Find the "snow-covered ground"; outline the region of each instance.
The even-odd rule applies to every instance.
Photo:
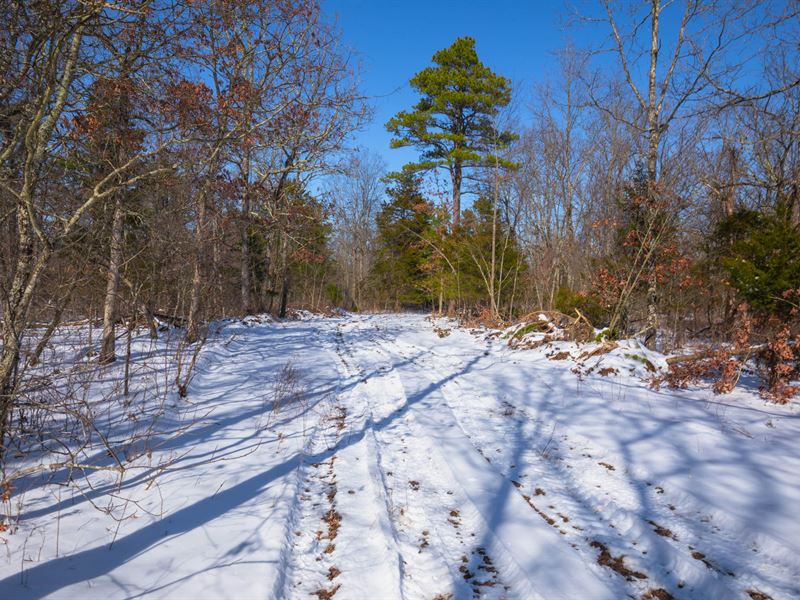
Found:
[[[800,418],[796,405],[773,406],[744,389],[722,397],[700,388],[680,392],[648,389],[643,358],[659,359],[631,346],[588,357],[595,345],[556,344],[527,350],[509,348],[504,338],[460,329],[416,315],[346,315],[279,323],[250,320],[227,323],[202,349],[186,399],[171,396],[159,431],[131,459],[123,484],[116,488],[103,470],[86,476],[86,486],[29,477],[20,483],[10,504],[22,502],[22,515],[15,532],[0,533],[7,554],[0,564],[0,598],[162,598],[625,598],[800,598]],[[115,519],[101,511],[113,503]]]

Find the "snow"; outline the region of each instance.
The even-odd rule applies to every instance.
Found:
[[[76,487],[57,477],[34,476],[19,481],[10,505],[24,507],[16,530],[0,534],[7,552],[0,564],[0,598],[278,598],[635,598],[661,588],[676,598],[743,597],[756,591],[776,599],[800,597],[800,480],[800,418],[796,405],[771,406],[746,387],[721,397],[700,386],[684,391],[650,390],[648,365],[663,367],[663,358],[629,341],[608,352],[590,353],[600,345],[555,342],[532,349],[510,348],[502,332],[469,331],[448,320],[430,320],[421,315],[337,315],[325,318],[302,312],[294,322],[255,318],[221,323],[202,350],[186,398],[169,394],[151,441],[129,453],[128,473],[120,489],[110,488],[108,472],[87,473]],[[170,350],[142,337],[133,344],[138,360],[158,366]],[[114,501],[116,520],[98,509]],[[114,381],[120,366],[109,367],[103,380]]]

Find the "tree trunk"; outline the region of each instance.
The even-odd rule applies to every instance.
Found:
[[[109,262],[107,274],[107,281],[104,305],[102,342],[98,360],[98,364],[110,364],[116,360],[115,349],[115,323],[117,316],[117,311],[120,277],[123,255],[124,229],[124,212],[121,195],[119,192],[116,196],[112,225]]]
[[[259,292],[257,302],[257,308],[258,312],[271,312],[271,306],[268,299],[270,296],[270,273],[272,269],[271,250],[271,242],[265,246],[261,260],[261,279],[259,287]]]
[[[722,154],[727,153],[729,162],[728,167],[728,178],[727,187],[724,191],[720,190],[721,210],[723,219],[731,218],[734,215],[736,207],[736,185],[738,166],[738,154],[735,146],[732,144],[727,147],[723,146]],[[724,286],[723,319],[726,324],[731,322],[735,313],[735,308],[732,294],[729,286]],[[711,308],[716,308],[717,302],[712,300]],[[713,323],[712,317],[708,317],[709,324]]]
[[[800,223],[800,189],[797,183],[793,183],[791,187],[790,198],[790,205],[789,216],[792,226],[797,227]],[[795,182],[800,177],[800,173],[799,175],[795,175]]]
[[[660,139],[660,133],[657,97],[657,67],[659,48],[659,32],[660,0],[652,0],[650,62],[648,88],[648,103],[647,110],[648,132],[648,144],[647,161],[648,183],[653,187],[657,180],[657,160],[658,146]]]
[[[242,225],[241,242],[241,254],[240,261],[241,283],[240,288],[242,312],[246,315],[252,313],[251,293],[250,270],[249,231],[246,219]],[[243,204],[243,213],[249,212],[249,208],[246,208]]]
[[[23,332],[27,325],[29,311],[35,289],[45,265],[50,255],[49,246],[40,249],[39,255],[35,257],[34,235],[27,213],[18,205],[16,212],[18,250],[13,271],[14,277],[2,308],[2,331],[3,347],[0,356],[0,464],[4,456],[6,436],[9,430],[11,413],[15,397],[16,377],[20,354],[20,345]],[[22,199],[29,198],[27,185],[23,190]]]
[[[658,105],[656,96],[657,92],[657,67],[659,47],[659,32],[660,0],[652,0],[650,66],[649,72],[647,117],[648,123],[648,141],[647,164],[648,193],[651,202],[655,202],[657,178],[657,158],[661,132],[659,121]],[[655,277],[650,277],[647,294],[647,331],[645,335],[645,346],[651,350],[655,349],[656,340],[658,309],[657,304],[658,298]],[[651,210],[657,210],[654,206]]]
[[[281,247],[281,262],[282,266],[281,275],[281,294],[279,310],[279,318],[285,318],[288,300],[289,282],[289,271],[288,250],[289,244],[288,235],[284,234],[283,237]]]
[[[738,169],[738,154],[736,148],[731,144],[727,149],[729,161],[728,185],[727,190],[721,195],[723,216],[729,219],[735,213],[736,205],[736,185]]]
[[[242,310],[244,314],[250,314],[253,308],[252,303],[250,268],[251,264],[249,242],[249,222],[251,206],[250,207],[249,184],[249,156],[246,156],[243,172],[244,186],[243,190],[242,205],[241,254],[240,258],[241,262],[240,266],[241,276],[240,289]]]
[[[648,283],[647,300],[647,332],[645,336],[645,346],[652,351],[656,349],[658,323],[657,300],[657,285],[656,278],[651,276]]]
[[[6,439],[9,429],[11,412],[15,395],[14,386],[15,388],[16,371],[19,359],[19,341],[10,326],[7,326],[3,336],[3,350],[0,356],[0,464],[4,460],[6,448]]]
[[[131,322],[126,324],[126,346],[124,372],[124,384],[123,395],[127,398],[129,395],[130,371],[131,359],[132,354],[131,350],[132,342],[132,331],[135,326],[135,321],[132,320]]]
[[[148,302],[142,302],[142,308],[143,314],[146,320],[148,325],[149,335],[150,339],[158,339],[158,331],[155,319],[152,308]]]
[[[288,296],[290,284],[290,278],[288,265],[284,267],[282,283],[281,300],[279,314],[279,318],[285,318],[287,313]]]
[[[206,204],[205,195],[201,193],[197,200],[197,220],[195,234],[195,245],[193,259],[193,274],[190,298],[190,304],[187,327],[186,339],[189,344],[195,342],[199,339],[201,298],[203,279],[203,265],[205,257],[205,241],[204,237]]]
[[[462,173],[462,168],[461,164],[457,162],[453,167],[452,172],[452,185],[453,207],[453,229],[456,230],[460,227],[460,222],[461,204],[460,199],[461,195]]]

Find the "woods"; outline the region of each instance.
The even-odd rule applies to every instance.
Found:
[[[462,38],[432,57],[436,65],[418,73],[410,83],[423,96],[412,112],[401,112],[387,123],[395,147],[411,145],[420,150],[420,161],[403,167],[409,173],[425,173],[443,166],[450,179],[450,189],[434,176],[426,179],[418,207],[426,215],[426,232],[413,231],[416,241],[388,241],[381,226],[376,237],[385,254],[404,254],[403,271],[424,248],[428,253],[414,276],[414,288],[428,297],[416,305],[463,316],[483,312],[496,324],[538,309],[585,316],[610,339],[634,337],[663,352],[679,351],[687,343],[716,347],[717,362],[692,365],[694,376],[736,381],[750,357],[762,367],[762,392],[776,401],[785,402],[797,389],[789,383],[797,376],[798,290],[797,143],[798,90],[796,65],[797,11],[780,3],[685,2],[681,6],[654,1],[642,5],[609,1],[590,6],[572,20],[574,30],[601,30],[601,41],[590,47],[567,46],[558,54],[557,71],[527,99],[529,109],[507,110],[509,82],[480,63],[472,39]],[[461,180],[469,165],[471,207],[463,213]],[[686,385],[685,372],[676,372],[673,384]],[[743,361],[729,354],[753,347]],[[384,211],[399,207],[392,193]],[[432,274],[438,273],[438,285],[430,286]]]
[[[797,0],[580,0],[576,3],[305,0],[0,0],[0,514],[0,597],[167,597],[386,598],[790,598],[800,594],[799,447],[800,333],[800,5]]]
[[[571,32],[592,31],[591,44],[564,46],[541,84],[523,89],[481,60],[482,42],[465,35],[434,54],[408,82],[418,100],[385,123],[393,148],[411,148],[419,158],[390,173],[378,153],[352,145],[353,134],[371,119],[369,100],[360,88],[357,62],[319,5],[299,0],[43,1],[2,0],[0,99],[0,217],[2,333],[0,364],[0,436],[6,449],[18,421],[28,368],[35,367],[60,322],[89,319],[102,329],[90,360],[106,366],[121,358],[120,340],[139,326],[156,338],[161,323],[185,328],[185,343],[203,342],[209,321],[229,316],[268,312],[283,318],[294,308],[360,310],[428,310],[500,325],[538,309],[582,316],[609,338],[639,338],[650,348],[671,353],[690,343],[716,348],[717,359],[676,375],[675,384],[708,374],[736,379],[743,349],[757,346],[765,395],[782,402],[795,394],[800,266],[798,13],[793,3],[768,2],[588,3],[570,19]]]
[[[0,435],[5,449],[28,364],[34,365],[59,321],[102,317],[102,334],[96,362],[109,365],[118,358],[119,329],[146,325],[157,336],[155,316],[186,327],[187,342],[202,339],[209,318],[273,309],[284,315],[294,272],[303,273],[325,261],[325,210],[305,189],[310,176],[332,169],[333,155],[366,114],[353,65],[318,5],[306,2],[102,2],[23,2],[3,1],[2,68],[0,176],[2,180],[2,356],[0,360]]]

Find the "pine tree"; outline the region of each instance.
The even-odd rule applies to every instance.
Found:
[[[411,78],[410,85],[423,96],[411,111],[401,111],[386,124],[387,130],[395,136],[390,143],[393,148],[412,146],[422,151],[420,162],[405,165],[404,169],[415,172],[444,168],[451,178],[453,222],[456,228],[460,222],[460,200],[463,182],[470,170],[483,167],[513,167],[514,164],[496,155],[517,137],[512,132],[496,130],[494,120],[500,109],[509,104],[511,97],[511,84],[509,79],[496,74],[478,59],[473,37],[458,38],[449,48],[438,51],[432,58],[436,66],[426,68]]]
[[[433,208],[421,193],[417,176],[412,171],[404,171],[395,178],[394,185],[387,190],[389,201],[384,204],[377,218],[378,238],[378,255],[371,276],[374,289],[398,309],[403,305],[423,305],[429,298],[424,285],[426,274],[424,267],[432,251],[429,242]]]
[[[794,299],[800,287],[800,232],[786,214],[765,215],[752,211],[745,210],[735,213],[720,225],[717,231],[718,243],[724,248],[720,262],[727,272],[730,284],[738,293],[740,297],[748,302],[755,312],[764,315],[777,315],[783,319],[796,315]]]

